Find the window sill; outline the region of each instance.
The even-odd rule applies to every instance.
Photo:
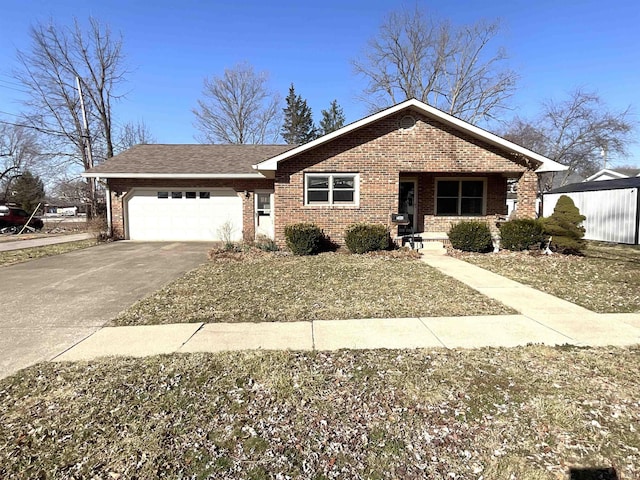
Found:
[[[314,204],[312,205],[303,205],[304,210],[305,209],[360,209],[359,205],[355,205],[323,204]]]

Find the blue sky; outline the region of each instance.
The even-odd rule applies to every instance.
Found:
[[[16,48],[28,49],[28,29],[33,23],[52,19],[57,23],[71,23],[74,15],[82,21],[90,15],[110,24],[112,31],[122,33],[129,69],[126,98],[116,105],[116,123],[144,119],[159,143],[194,143],[193,110],[200,95],[204,76],[222,75],[224,69],[246,60],[258,70],[270,72],[270,85],[284,97],[291,82],[312,109],[316,120],[334,97],[344,109],[348,123],[367,114],[367,106],[356,99],[366,84],[354,75],[350,60],[361,54],[370,38],[375,35],[386,14],[407,4],[401,2],[373,0],[274,1],[120,0],[3,0],[0,22],[0,112],[19,113],[19,92],[11,77]],[[536,112],[541,101],[550,98],[559,99],[576,87],[597,91],[612,109],[622,110],[631,105],[636,122],[640,117],[640,3],[631,0],[593,1],[542,0],[480,1],[418,1],[417,4],[440,18],[446,18],[457,24],[474,22],[480,19],[500,19],[503,29],[495,44],[505,47],[509,56],[509,66],[520,74],[517,93],[512,101],[514,112],[526,117]],[[640,145],[634,145],[631,157],[618,162],[640,165]]]

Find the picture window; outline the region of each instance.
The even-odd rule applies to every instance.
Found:
[[[484,214],[485,194],[485,181],[476,179],[471,180],[455,179],[446,179],[441,180],[437,180],[436,189],[436,215],[466,216],[480,216]]]
[[[305,181],[305,204],[310,205],[357,205],[358,197],[358,174],[332,173],[334,174],[306,174]]]

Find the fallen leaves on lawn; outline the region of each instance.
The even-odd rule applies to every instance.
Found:
[[[476,265],[582,306],[598,313],[615,313],[640,312],[640,249],[629,246],[615,246],[599,244],[590,244],[583,257],[557,254],[549,255],[538,255],[527,252],[518,252],[502,251],[496,254],[477,254],[457,252],[450,252],[455,256]]]
[[[257,254],[246,257],[244,253],[237,252],[222,256],[214,255],[215,260],[202,266],[136,304],[118,316],[113,323],[117,325],[153,324],[188,322],[229,322],[298,321],[364,318],[389,318],[427,316],[454,316],[514,313],[509,308],[478,293],[423,263],[407,257],[406,253],[367,255],[324,254],[306,257],[277,254]],[[242,261],[229,260],[242,255]]]
[[[275,352],[181,355],[72,364],[42,364],[0,382],[0,477],[5,478],[88,478],[317,478],[552,479],[565,478],[568,465],[615,466],[623,479],[640,476],[640,402],[638,349],[596,349],[524,347],[513,349],[407,351]]]

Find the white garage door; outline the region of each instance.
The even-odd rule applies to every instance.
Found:
[[[175,189],[168,188],[153,190],[132,190],[126,203],[127,207],[128,233],[130,239],[154,241],[168,240],[197,241],[226,240],[227,233],[232,241],[242,240],[242,199],[232,190]]]

